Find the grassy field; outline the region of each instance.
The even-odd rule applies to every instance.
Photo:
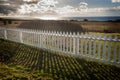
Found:
[[[66,54],[52,52],[32,47],[17,43],[15,43],[8,41],[0,40],[0,51],[1,55],[3,52],[4,54],[0,56],[0,77],[1,80],[17,80],[15,79],[24,80],[119,80],[120,78],[120,67],[118,67],[111,65],[106,64],[95,61],[92,61],[84,59],[77,58]],[[6,59],[3,59],[7,57],[7,61]]]
[[[66,21],[68,20],[61,21],[57,20],[59,21],[50,20],[50,21],[45,20],[47,21],[43,20],[25,20],[27,21],[23,20],[16,20],[12,21],[10,24],[8,20],[6,23],[3,23],[3,21],[0,21],[0,26],[6,27],[17,28],[22,28],[33,29],[48,30],[53,31],[57,31],[72,32],[84,32],[82,31],[91,32],[95,32],[110,33],[120,33],[120,22],[114,21],[115,22],[110,21],[112,22],[108,21],[109,22],[96,21]]]
[[[71,22],[79,25],[86,31],[89,32],[96,32],[109,33],[120,33],[120,22],[109,22],[95,21],[73,21]]]

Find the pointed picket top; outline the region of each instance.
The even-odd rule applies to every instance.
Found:
[[[111,41],[112,41],[112,36],[109,36],[108,40]]]
[[[48,34],[50,34],[50,30],[49,29]]]
[[[45,32],[46,36],[48,34],[46,29]]]
[[[76,37],[76,35],[74,31],[72,37]]]
[[[48,34],[48,30],[46,30],[47,35]]]
[[[66,32],[67,35],[70,33]]]
[[[88,38],[88,34],[87,33],[82,37],[87,38]]]
[[[60,36],[62,36],[62,32],[61,31],[59,32]]]
[[[68,37],[68,32],[66,32],[65,36]]]
[[[70,35],[72,35],[72,32],[70,32]]]
[[[36,30],[32,29],[32,33],[35,33],[35,31]]]
[[[52,33],[52,35],[56,35],[54,30]]]
[[[38,33],[38,29],[36,29],[36,33]]]
[[[107,40],[107,36],[105,35],[104,34],[103,40],[107,41],[105,40]]]
[[[53,35],[56,36],[57,34],[56,30],[55,32],[54,30]]]
[[[114,40],[115,42],[118,41],[118,36],[115,36]]]
[[[39,34],[41,34],[41,30],[39,30]]]
[[[43,36],[45,34],[45,30],[43,30]]]
[[[36,29],[34,29],[34,33],[36,34]]]
[[[41,34],[43,34],[43,30],[41,30]]]
[[[100,35],[99,34],[97,39],[100,40],[102,39],[102,36]]]
[[[76,35],[78,37],[80,37],[80,33],[78,31]]]
[[[65,36],[65,32],[63,32],[63,36]]]
[[[93,35],[91,34],[87,36],[89,36],[89,40],[90,38],[91,40]]]
[[[57,31],[55,32],[56,36],[60,36],[60,33]]]
[[[96,39],[97,38],[95,33],[94,35],[93,33],[93,38],[91,39]]]
[[[55,32],[59,35],[61,33],[58,31]]]
[[[37,34],[39,32],[37,28],[36,31]]]
[[[71,31],[69,34],[69,37],[73,36],[72,35]]]
[[[80,36],[80,38],[83,38],[84,33],[81,33]]]

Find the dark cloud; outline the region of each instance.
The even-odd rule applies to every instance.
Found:
[[[10,12],[15,12],[17,10],[14,8],[9,6],[1,5],[0,6],[0,13],[7,14],[12,13]]]
[[[28,2],[21,0],[0,0],[0,13],[7,14],[11,13],[9,12],[13,12],[17,11],[17,10],[20,6],[21,5],[25,3],[30,4],[39,2],[37,1],[39,0],[34,0],[30,2]]]

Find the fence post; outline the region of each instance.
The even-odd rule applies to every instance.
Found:
[[[7,39],[7,29],[5,27],[4,32],[4,38]]]
[[[75,51],[78,56],[79,53],[79,36],[80,36],[78,31],[76,38],[75,39],[75,43],[76,51]]]
[[[94,33],[94,45],[93,56],[95,59],[96,55],[96,35]]]
[[[119,49],[118,56],[119,54],[118,58],[118,62],[120,65],[120,46],[119,44]]]
[[[48,50],[48,31],[46,31],[46,47]]]
[[[69,39],[68,35],[68,31],[66,34],[66,51],[68,54],[68,37]]]
[[[65,40],[66,36],[65,37],[65,33],[64,31],[62,36],[63,40],[63,52],[66,52],[66,47],[65,42],[66,44]]]
[[[98,38],[98,42],[99,40],[98,45],[98,59],[100,59],[101,49],[101,44],[100,39],[101,41],[101,34]]]
[[[106,41],[107,37],[105,36],[104,36],[103,49],[102,53],[103,52],[102,58],[104,59],[102,60],[106,60]]]
[[[92,54],[91,53],[92,41],[91,42],[92,35],[89,35],[89,55],[91,58]]]
[[[63,49],[63,43],[62,39],[63,41],[62,32],[60,32],[60,34],[59,43],[58,43],[60,47],[60,50],[62,53]]]
[[[39,38],[39,48],[41,48],[41,30],[37,30],[39,31],[38,37],[39,35],[38,40]]]
[[[61,49],[61,42],[60,41],[61,37],[60,32],[57,31],[56,34],[56,47],[57,51],[60,51]]]
[[[76,36],[74,31],[73,35],[72,39],[73,37],[73,54],[76,54]]]
[[[20,40],[20,42],[23,43],[23,35],[21,29],[19,32]]]
[[[70,43],[69,52],[72,53],[72,33],[70,31]]]
[[[84,50],[84,45],[83,47],[84,43],[83,38],[83,32],[80,37],[80,47],[81,55],[83,55],[83,50],[84,52],[83,48]]]
[[[116,62],[116,56],[117,58],[116,54],[117,50],[117,45],[118,37],[116,35],[114,42],[114,62]]]
[[[109,36],[109,40],[108,49],[108,60],[110,63],[110,59],[111,49],[111,44],[112,38],[113,37]]]
[[[88,45],[88,34],[85,34],[84,39],[86,39],[85,42],[85,53],[82,54],[88,55],[88,49],[87,51]]]

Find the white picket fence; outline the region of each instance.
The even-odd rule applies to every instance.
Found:
[[[83,34],[77,33],[78,34],[65,32],[46,31],[35,30],[27,29],[22,29],[2,28],[1,26],[0,31],[0,38],[3,39],[4,39],[29,45],[37,47],[44,49],[50,50],[55,52],[59,52],[68,54],[72,54],[79,57],[83,57],[95,60],[98,60],[112,64],[119,65],[120,65],[120,41],[116,35],[113,39],[112,36],[91,35],[87,34]]]

